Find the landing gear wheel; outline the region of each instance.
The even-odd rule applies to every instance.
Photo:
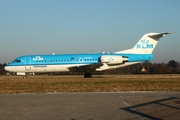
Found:
[[[27,76],[23,76],[24,79],[27,79]]]
[[[90,73],[85,73],[84,76],[84,78],[91,78],[92,76],[92,74]]]

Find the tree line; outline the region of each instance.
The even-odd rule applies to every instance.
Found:
[[[171,60],[167,63],[153,63],[149,62],[149,61],[133,65],[125,67],[119,68],[120,69],[109,70],[101,72],[95,72],[92,74],[180,74],[180,62],[173,60]],[[2,64],[0,62],[0,75],[6,75],[7,73],[4,69],[4,68],[6,65],[6,63]],[[83,74],[85,73],[76,72],[73,72],[69,73],[50,73],[53,74]]]
[[[171,60],[167,63],[153,63],[149,62],[149,61],[137,64],[130,66],[124,67],[110,71],[104,72],[107,74],[180,74],[180,64],[179,62],[174,60]],[[144,71],[142,70],[145,69]]]
[[[6,65],[6,63],[2,64],[0,62],[0,75],[2,75],[6,74],[6,70],[5,72],[4,68]]]

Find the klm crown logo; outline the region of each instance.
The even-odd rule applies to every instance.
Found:
[[[154,48],[153,44],[149,44],[149,40],[144,39],[146,40],[141,40],[141,44],[136,44],[137,49],[150,49]]]
[[[33,58],[33,60],[42,60],[44,59],[39,56],[35,56],[37,57]]]

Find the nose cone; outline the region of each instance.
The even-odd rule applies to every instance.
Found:
[[[7,71],[11,71],[9,69],[9,66],[5,66],[5,68],[3,68]]]
[[[9,65],[5,66],[5,68],[3,68],[7,71],[12,72],[17,72],[17,66],[7,66]]]
[[[12,72],[16,71],[16,68],[11,66],[5,66],[5,68],[3,68],[7,71]]]

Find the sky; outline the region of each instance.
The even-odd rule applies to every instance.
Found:
[[[54,53],[58,54],[65,53],[91,53],[110,52],[114,52],[131,48],[135,45],[144,34],[151,32],[156,32],[160,33],[165,32],[173,32],[173,34],[168,35],[160,39],[158,44],[153,52],[155,58],[150,62],[161,63],[166,63],[170,60],[180,61],[180,33],[180,0],[0,0],[0,63],[9,63],[19,56],[33,54],[50,54]]]

